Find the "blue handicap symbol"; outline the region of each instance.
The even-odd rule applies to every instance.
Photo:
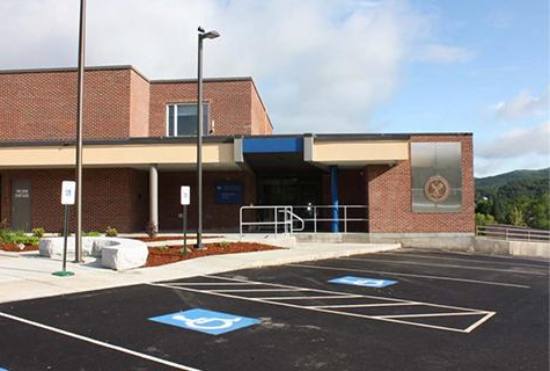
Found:
[[[372,278],[365,277],[347,276],[343,276],[341,277],[335,278],[328,281],[330,283],[345,284],[358,286],[378,288],[381,288],[392,285],[397,283],[399,281],[392,280]]]
[[[218,335],[233,331],[260,323],[260,320],[226,313],[207,310],[198,308],[149,318],[149,320],[161,323],[179,327],[196,331],[212,335]]]

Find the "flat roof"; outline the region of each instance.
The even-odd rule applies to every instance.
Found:
[[[233,142],[235,138],[284,138],[313,137],[320,141],[340,140],[344,141],[363,140],[407,140],[414,136],[472,136],[472,132],[447,132],[445,133],[351,133],[317,134],[310,133],[300,134],[251,135],[215,136],[206,136],[202,138],[205,143],[229,143]],[[94,139],[84,140],[84,145],[103,145],[159,144],[182,143],[192,143],[196,142],[196,137],[132,137],[134,138],[114,139]],[[0,147],[4,147],[47,146],[71,146],[75,144],[75,140],[71,139],[63,139],[20,141],[2,141],[0,138]]]
[[[102,66],[86,66],[84,71],[106,71],[127,70],[131,70],[138,74],[145,80],[152,84],[159,83],[192,83],[197,81],[197,78],[181,79],[149,79],[142,72],[132,65],[104,65]],[[57,73],[76,72],[78,71],[77,67],[47,67],[43,68],[11,69],[0,69],[0,74],[20,74],[43,73]],[[253,81],[253,78],[249,76],[231,76],[229,77],[203,78],[203,82],[249,81]]]

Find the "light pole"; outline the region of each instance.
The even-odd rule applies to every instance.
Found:
[[[79,36],[78,61],[78,78],[77,101],[76,147],[76,156],[75,160],[76,164],[75,174],[76,182],[76,220],[75,243],[75,262],[82,262],[82,182],[82,152],[83,114],[84,77],[85,51],[86,11],[86,0],[80,0],[80,7]]]
[[[197,206],[197,249],[202,248],[202,147],[203,125],[203,103],[202,64],[203,42],[204,39],[213,39],[221,36],[218,32],[213,30],[206,32],[200,25],[198,28],[198,66],[197,89],[197,113],[198,117],[197,122],[197,199],[198,197]]]

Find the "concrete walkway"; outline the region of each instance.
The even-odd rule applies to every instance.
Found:
[[[75,272],[74,277],[58,277],[50,274],[61,269],[61,261],[40,257],[37,252],[19,254],[0,252],[0,303],[94,290],[164,280],[169,280],[207,274],[213,274],[235,270],[323,259],[392,250],[399,248],[401,244],[359,244],[347,243],[343,244],[325,243],[301,243],[290,249],[202,257],[157,267],[143,268],[119,272],[99,267],[95,259],[90,259],[82,264],[68,263],[68,270]]]

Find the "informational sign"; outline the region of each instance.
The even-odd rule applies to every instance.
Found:
[[[216,184],[215,195],[215,202],[218,204],[242,204],[242,198],[243,188],[241,183],[233,182],[225,182]]]
[[[391,280],[374,278],[362,277],[348,276],[339,277],[328,281],[330,283],[344,284],[358,286],[377,288],[381,288],[392,285],[397,283],[399,281]]]
[[[29,198],[30,196],[29,190],[27,189],[16,189],[14,195],[15,198]]]
[[[72,181],[63,181],[62,183],[61,204],[64,205],[74,205],[75,201],[76,182]]]
[[[225,313],[196,308],[189,310],[148,318],[152,321],[182,328],[200,332],[212,335],[219,335],[254,325],[259,324],[261,320]]]
[[[180,191],[180,204],[183,205],[189,205],[190,203],[190,186],[181,186]]]

